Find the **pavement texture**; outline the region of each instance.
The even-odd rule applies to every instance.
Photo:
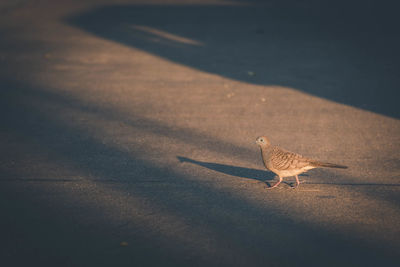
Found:
[[[325,5],[314,1],[2,1],[0,8],[0,204],[0,266],[400,266],[400,190],[399,25],[395,6],[372,1],[339,1]],[[288,178],[276,189],[269,191],[265,188],[277,178],[264,169],[255,138],[265,134],[275,144],[308,157],[350,166],[347,170],[315,169],[300,177],[306,181],[295,190],[290,188],[295,178]]]

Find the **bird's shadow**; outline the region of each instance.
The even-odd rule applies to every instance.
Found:
[[[185,157],[177,156],[177,159],[181,162],[186,162],[198,165],[215,171],[234,176],[242,178],[246,178],[253,179],[265,182],[266,181],[274,180],[275,175],[273,173],[262,170],[253,169],[249,168],[235,166],[216,163],[210,162],[199,161]]]

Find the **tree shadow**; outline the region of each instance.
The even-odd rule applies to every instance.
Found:
[[[390,116],[400,118],[398,103],[400,78],[397,76],[400,38],[391,33],[397,30],[394,22],[376,6],[347,4],[339,2],[335,6],[295,5],[263,4],[259,1],[236,1],[240,5],[119,5],[101,6],[65,18],[66,23],[102,38],[142,50],[192,68],[236,80],[259,85],[277,85],[290,87],[322,98]]]
[[[274,179],[274,175],[270,172],[254,169],[222,164],[209,162],[205,162],[194,160],[186,157],[178,156],[177,155],[177,159],[181,162],[188,162],[194,164],[225,174],[242,178],[256,179],[261,181],[272,180]]]

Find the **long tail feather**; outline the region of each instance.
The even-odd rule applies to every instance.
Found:
[[[336,168],[340,168],[344,169],[348,168],[347,166],[330,163],[322,162],[312,162],[312,165],[316,167],[321,167]]]

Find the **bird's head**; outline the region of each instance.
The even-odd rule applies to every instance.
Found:
[[[261,147],[269,146],[270,144],[270,142],[267,137],[263,136],[259,136],[261,137],[257,137],[256,141],[256,145],[257,144]]]

